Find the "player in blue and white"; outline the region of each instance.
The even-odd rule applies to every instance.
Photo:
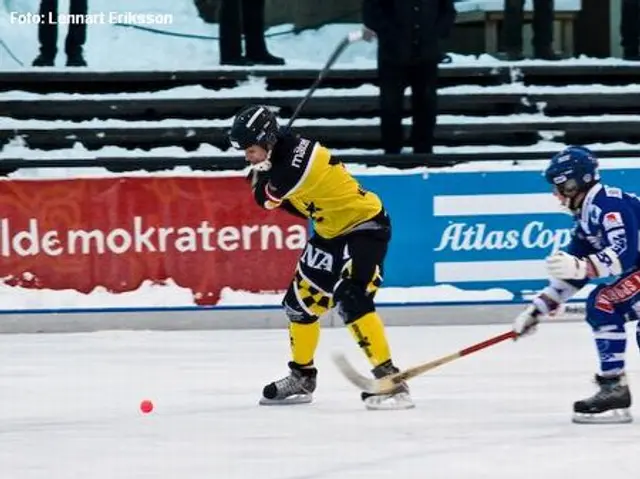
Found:
[[[553,186],[554,194],[560,201],[563,208],[574,216],[575,226],[567,251],[557,252],[546,258],[546,267],[550,277],[550,283],[514,321],[513,329],[520,336],[532,333],[542,316],[555,310],[594,278],[607,278],[603,284],[598,284],[588,297],[586,305],[586,320],[593,330],[600,361],[600,371],[594,376],[600,391],[591,397],[574,403],[574,422],[628,422],[632,420],[630,413],[631,397],[625,373],[626,322],[640,319],[640,261],[639,244],[640,222],[640,201],[636,196],[601,183],[597,159],[591,151],[584,147],[572,146],[554,156],[545,172],[546,180]],[[640,348],[640,323],[636,332],[636,340]]]

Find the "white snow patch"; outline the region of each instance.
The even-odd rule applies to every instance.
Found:
[[[172,280],[167,280],[163,285],[149,281],[145,281],[138,290],[115,294],[101,287],[96,288],[88,294],[69,289],[63,290],[33,289],[21,287],[13,287],[0,282],[0,310],[67,309],[130,307],[171,307],[190,306],[194,304],[192,292],[188,289],[177,286]]]
[[[87,295],[73,290],[54,290],[13,287],[0,283],[0,310],[12,310],[120,308],[179,307],[195,306],[192,293],[189,289],[177,286],[171,279],[162,284],[145,281],[139,289],[129,292],[116,294],[99,287]],[[376,299],[379,305],[398,304],[466,302],[482,302],[509,301],[513,299],[513,294],[505,290],[495,288],[484,291],[463,290],[449,285],[440,285],[432,287],[388,288],[381,288]],[[218,306],[280,306],[284,292],[254,293],[223,288]]]

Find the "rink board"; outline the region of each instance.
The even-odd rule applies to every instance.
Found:
[[[281,309],[276,307],[267,308],[244,308],[184,309],[148,311],[135,310],[79,312],[74,311],[54,313],[28,312],[0,314],[0,334],[17,333],[69,333],[108,330],[209,330],[236,329],[284,329],[288,325],[286,317]],[[524,306],[520,304],[481,304],[475,303],[466,305],[422,305],[412,306],[400,305],[380,306],[379,311],[388,326],[510,324]],[[582,319],[584,308],[579,302],[567,306],[568,310],[555,317],[552,321],[574,321]],[[321,318],[321,324],[325,327],[342,327],[342,321],[334,311]]]
[[[266,212],[253,203],[242,177],[120,177],[53,180],[11,180],[0,182],[4,209],[0,222],[0,275],[4,282],[0,291],[0,332],[85,331],[112,329],[236,329],[286,327],[286,318],[279,307],[247,307],[225,306],[248,303],[233,294],[286,291],[310,232],[308,223],[278,211]],[[380,194],[392,219],[393,237],[384,265],[384,288],[426,288],[420,295],[376,297],[389,325],[484,324],[510,322],[531,296],[548,284],[543,259],[553,251],[566,246],[571,236],[571,219],[560,211],[537,167],[518,171],[414,170],[363,170],[357,177],[363,188]],[[607,167],[603,175],[607,182],[634,192],[640,181],[639,165],[622,160]],[[250,298],[250,304],[265,304],[260,299]],[[129,292],[135,298],[119,301]],[[329,325],[339,323],[332,318],[327,318]],[[94,211],[109,211],[97,216]]]

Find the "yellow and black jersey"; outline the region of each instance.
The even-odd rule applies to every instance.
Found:
[[[295,210],[313,221],[314,229],[318,235],[328,239],[347,233],[360,224],[373,218],[383,210],[380,198],[374,193],[364,190],[348,172],[342,163],[332,158],[330,151],[318,142],[289,134],[281,136],[271,154],[272,167],[268,174],[268,181],[259,186],[265,190],[256,196],[264,208],[271,209],[281,206],[285,202],[292,206]]]

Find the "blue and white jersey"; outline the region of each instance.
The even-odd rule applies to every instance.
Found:
[[[640,267],[639,238],[640,232],[640,200],[634,195],[623,192],[621,189],[600,184],[596,184],[589,191],[583,202],[580,214],[576,218],[576,224],[568,250],[570,254],[587,260],[590,278],[605,278],[620,275],[633,269]],[[586,284],[588,277],[582,284]]]
[[[640,270],[639,236],[640,232],[640,199],[617,188],[607,186],[598,183],[590,189],[583,202],[580,214],[575,217],[576,223],[567,252],[572,255],[587,260],[587,277],[581,280],[563,280],[551,278],[549,284],[533,302],[540,312],[547,313],[566,301],[593,278],[609,278],[616,280],[626,273]],[[629,299],[640,290],[640,275],[637,284],[624,285],[626,289],[616,296],[622,299]]]

